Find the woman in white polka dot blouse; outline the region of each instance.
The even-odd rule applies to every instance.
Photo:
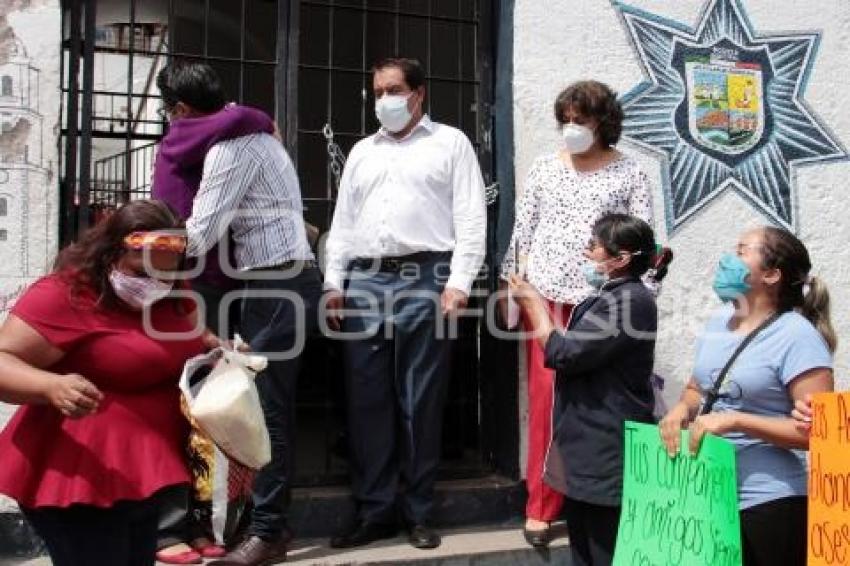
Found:
[[[652,225],[651,182],[635,161],[612,147],[618,142],[622,130],[623,110],[615,94],[608,86],[596,81],[581,81],[571,85],[558,95],[554,105],[554,115],[563,135],[563,147],[537,158],[530,171],[517,207],[513,238],[502,265],[503,279],[516,270],[524,271],[528,280],[546,300],[554,319],[566,325],[573,306],[593,292],[584,275],[584,251],[591,236],[591,226],[604,214],[623,213],[639,217]],[[543,463],[552,435],[551,416],[554,372],[544,367],[542,349],[532,338],[525,344],[528,361],[529,430],[526,480],[529,498],[526,508],[525,538],[533,546],[546,546],[550,541],[549,523],[559,517],[564,496],[543,483]],[[503,300],[503,314],[508,311]]]

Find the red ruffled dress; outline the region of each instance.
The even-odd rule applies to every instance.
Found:
[[[48,370],[59,374],[78,373],[94,383],[105,396],[96,413],[76,420],[67,418],[51,405],[25,405],[19,409],[0,435],[0,491],[25,507],[65,507],[78,503],[106,508],[121,500],[143,500],[165,486],[190,482],[184,449],[190,427],[180,411],[178,381],[185,360],[205,351],[200,338],[169,340],[151,338],[145,331],[141,313],[118,309],[104,310],[94,307],[92,296],[70,299],[70,284],[54,273],[39,280],[21,297],[11,311],[66,355]],[[189,332],[192,326],[186,316],[175,309],[175,300],[165,299],[151,308],[151,325],[157,331],[166,333]]]

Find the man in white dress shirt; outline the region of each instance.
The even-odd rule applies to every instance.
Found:
[[[464,308],[485,254],[486,217],[484,186],[476,154],[468,138],[459,130],[433,121],[423,113],[425,75],[417,60],[388,58],[374,67],[373,87],[381,130],[356,144],[347,159],[326,250],[325,286],[330,328],[359,333],[360,338],[344,342],[352,488],[357,508],[356,522],[330,541],[337,548],[353,547],[396,535],[400,509],[412,546],[434,549],[441,541],[429,526],[434,487],[440,455],[443,408],[449,374],[450,343],[443,331],[445,320]],[[399,483],[404,485],[399,508],[395,507]]]

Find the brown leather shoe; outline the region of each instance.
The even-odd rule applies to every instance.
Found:
[[[250,536],[230,552],[223,558],[209,563],[209,566],[269,566],[286,561],[287,547],[288,541],[286,537],[278,541],[268,542],[257,536]]]

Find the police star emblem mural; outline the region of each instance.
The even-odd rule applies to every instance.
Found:
[[[709,0],[695,29],[614,0],[615,5],[645,73],[645,80],[621,98],[626,115],[623,138],[663,158],[665,208],[668,233],[673,233],[715,197],[730,187],[776,224],[795,230],[797,225],[795,168],[847,158],[846,150],[804,101],[808,78],[816,58],[820,32],[755,33],[742,4],[736,0]]]

